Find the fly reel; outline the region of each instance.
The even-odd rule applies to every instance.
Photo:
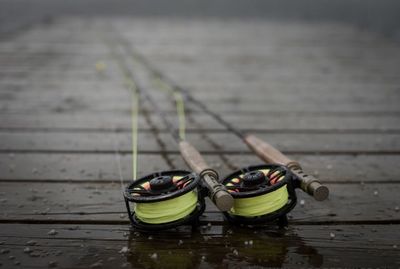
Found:
[[[205,207],[203,187],[200,184],[200,178],[195,174],[187,171],[179,170],[174,171],[169,171],[154,173],[141,178],[131,183],[125,190],[124,197],[129,217],[131,222],[134,227],[142,230],[154,230],[167,229],[186,224],[196,224],[200,215],[204,212]]]
[[[229,175],[223,180],[223,184],[234,199],[234,206],[224,214],[228,221],[239,224],[259,224],[278,220],[279,226],[287,226],[287,220],[286,214],[296,205],[297,200],[295,190],[295,184],[292,173],[284,166],[273,164],[250,166],[237,171]]]

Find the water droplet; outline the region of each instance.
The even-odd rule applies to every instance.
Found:
[[[205,261],[206,259],[205,255],[204,257],[203,255],[201,258],[202,261]]]
[[[49,261],[48,263],[48,267],[52,268],[57,267],[57,261]]]
[[[233,253],[236,257],[237,256],[239,255],[238,251],[235,249],[234,248]]]
[[[94,263],[89,267],[91,268],[101,268],[103,265],[101,261],[97,261],[99,262]]]
[[[209,236],[203,236],[204,241],[208,241],[211,237]]]
[[[399,248],[398,247],[395,243],[392,247],[395,249]]]
[[[122,214],[121,212],[120,217],[121,218],[125,218],[125,214]]]
[[[7,258],[10,260],[14,260],[15,258],[16,257],[11,255]]]
[[[250,243],[248,241],[244,241],[244,244],[247,245]]]
[[[331,170],[333,167],[333,165],[329,164],[325,167],[329,170]]]
[[[6,254],[10,252],[10,250],[8,249],[1,249],[0,252],[0,254]]]
[[[39,172],[40,171],[36,168],[33,168],[32,171],[33,174],[38,174]]]
[[[300,201],[300,205],[303,206],[305,205],[305,200],[301,199]]]
[[[154,237],[150,236],[149,235],[148,240],[152,240],[153,238]]]
[[[57,231],[54,229],[53,229],[48,232],[49,233],[47,234],[52,236],[57,234]]]
[[[120,253],[125,254],[129,252],[129,248],[125,246],[126,247],[124,247],[118,252]]]
[[[27,248],[24,248],[23,252],[24,250],[24,253],[31,253],[32,251],[29,247],[25,247]]]
[[[40,257],[40,253],[38,252],[32,252],[28,254],[30,255],[28,256],[33,257]]]
[[[253,240],[249,240],[249,245],[253,245]]]
[[[14,172],[15,168],[14,165],[9,165],[9,170],[11,173]]]
[[[157,253],[153,253],[150,257],[152,259],[157,259],[158,258],[158,254]]]
[[[400,210],[399,206],[397,206],[393,209],[397,212]]]
[[[379,194],[378,190],[375,190],[373,193],[374,196],[377,196]]]
[[[331,232],[330,234],[330,238],[333,239],[335,238],[335,233]]]
[[[178,245],[182,245],[183,244],[183,240],[179,240],[178,243]]]

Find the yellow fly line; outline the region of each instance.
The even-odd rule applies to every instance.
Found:
[[[182,94],[178,91],[175,90],[166,83],[161,79],[157,77],[153,79],[153,84],[157,85],[158,87],[159,88],[164,90],[173,95],[175,100],[177,113],[179,122],[179,135],[181,140],[185,140],[185,115],[184,100]]]
[[[197,190],[196,189],[183,195],[170,199],[158,202],[142,203],[135,203],[134,205],[137,218],[143,222],[150,224],[160,224],[175,221],[183,218],[191,214],[196,209],[198,200]],[[123,62],[124,61],[113,52],[112,55],[123,75],[126,87],[131,91],[131,102],[132,146],[132,169],[133,179],[137,179],[138,143],[138,126],[139,104],[139,90],[131,75],[130,71],[126,67]],[[180,139],[184,140],[185,136],[185,121],[184,102],[182,96],[179,92],[170,89],[175,97],[177,111],[179,119],[179,133]],[[169,86],[162,82],[161,83],[167,86]]]
[[[139,105],[139,101],[138,90],[136,85],[134,81],[129,78],[125,78],[125,82],[127,87],[131,90],[131,111],[132,115],[131,115],[132,143],[132,173],[133,179],[137,179],[137,166],[138,160],[137,162],[138,152],[138,121]]]
[[[136,215],[138,219],[146,223],[153,224],[157,224],[166,223],[178,220],[187,216],[194,211],[197,205],[197,191],[191,191],[183,195],[171,199],[158,202],[146,203],[135,203],[135,209]]]
[[[229,212],[230,214],[239,216],[248,217],[253,217],[260,216],[272,213],[286,205],[288,201],[289,197],[286,184],[278,189],[272,192],[262,195],[254,197],[246,198],[238,198],[234,199],[234,205]]]

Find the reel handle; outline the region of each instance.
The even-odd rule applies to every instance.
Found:
[[[200,154],[199,151],[186,141],[181,141],[179,144],[180,151],[183,158],[189,167],[200,176],[209,191],[209,195],[211,199],[218,208],[222,211],[227,211],[233,207],[233,197],[229,194],[224,186],[217,181],[218,177],[217,172],[210,168]]]
[[[295,174],[300,183],[300,187],[303,191],[312,196],[318,201],[322,201],[326,199],[329,195],[329,189],[325,186],[320,183],[319,180],[312,176],[304,173],[299,163],[290,159],[275,148],[271,145],[253,135],[246,135],[243,139],[249,148],[258,155],[261,159],[267,163],[275,163],[286,166]]]

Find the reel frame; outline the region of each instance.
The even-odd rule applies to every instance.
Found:
[[[139,179],[135,180],[127,186],[123,194],[127,211],[132,227],[142,231],[155,231],[169,229],[186,224],[187,225],[198,226],[199,217],[202,215],[205,209],[205,201],[206,191],[198,175],[194,173],[184,170],[170,170],[168,171],[163,171],[149,174]],[[183,195],[196,189],[197,193],[197,204],[195,209],[188,215],[181,219],[170,222],[158,224],[151,224],[139,220],[135,212],[131,207],[131,203],[146,203],[159,202],[175,198]],[[156,196],[132,196],[131,194],[134,187],[144,182],[150,182],[151,179],[163,176],[172,176],[193,177],[193,181],[181,189],[175,190],[175,191],[163,194],[162,193]]]
[[[227,181],[240,175],[253,171],[268,169],[272,170],[275,169],[281,169],[286,172],[283,179],[273,185],[267,186],[257,190],[245,193],[240,193],[231,192],[232,197],[235,199],[255,197],[275,191],[285,185],[287,186],[288,198],[288,202],[282,207],[274,212],[254,217],[247,217],[230,214],[229,211],[223,213],[226,220],[234,224],[238,225],[242,224],[247,225],[253,225],[270,223],[276,221],[280,227],[284,227],[288,225],[287,214],[297,205],[297,198],[295,190],[298,186],[296,179],[292,172],[285,166],[277,164],[264,164],[260,165],[254,165],[245,167],[230,174],[223,179],[222,184],[225,185]]]

